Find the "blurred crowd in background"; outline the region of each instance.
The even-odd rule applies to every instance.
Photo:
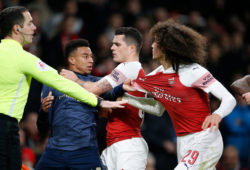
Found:
[[[140,54],[140,60],[146,73],[148,73],[158,66],[157,62],[152,60],[151,46],[152,38],[149,32],[150,28],[157,22],[172,18],[196,30],[206,37],[208,41],[208,56],[206,67],[229,91],[230,89],[229,85],[235,80],[247,74],[250,74],[250,7],[247,1],[223,0],[111,0],[0,0],[0,10],[9,6],[20,5],[27,7],[30,11],[37,29],[32,45],[25,46],[26,50],[34,54],[51,66],[59,70],[64,67],[63,47],[71,40],[81,38],[88,39],[95,57],[95,65],[93,69],[93,75],[100,76],[104,76],[112,71],[112,69],[118,64],[113,62],[110,48],[115,30],[122,26],[130,26],[135,27],[143,34],[143,47]],[[239,96],[234,94],[237,100],[237,105],[230,115],[224,118],[221,123],[220,127],[224,140],[224,152],[220,162],[216,165],[218,170],[229,170],[250,169],[250,109]],[[147,170],[171,170],[177,165],[175,135],[169,115],[165,114],[161,117],[156,117],[145,113],[145,119],[141,130],[143,135],[149,146],[150,153],[148,157],[148,161]],[[32,80],[31,88],[23,119],[20,125],[20,134],[22,150],[22,157],[24,164],[34,168],[46,144],[47,136],[40,136],[36,126],[37,113],[40,107],[40,94],[42,85],[36,81]],[[105,147],[105,120],[99,119],[98,123],[100,151]],[[219,104],[217,99],[211,97],[211,110],[214,110]]]

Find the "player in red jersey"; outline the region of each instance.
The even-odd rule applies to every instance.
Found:
[[[153,59],[159,60],[161,64],[158,68],[148,75],[142,78],[135,80],[136,86],[133,87],[144,89],[152,93],[157,102],[151,98],[148,106],[145,98],[129,98],[129,103],[142,109],[147,112],[156,114],[155,109],[161,114],[163,106],[169,114],[172,120],[177,136],[177,146],[178,164],[174,170],[213,170],[222,155],[223,147],[222,137],[218,129],[221,119],[232,111],[236,103],[234,98],[221,83],[216,80],[207,69],[201,66],[204,61],[206,54],[205,49],[206,45],[206,41],[204,37],[192,29],[187,27],[172,20],[157,23],[151,30],[154,40],[152,45]],[[219,108],[211,114],[209,103],[208,93],[210,93],[222,101]]]
[[[148,149],[147,143],[146,143],[141,134],[140,127],[142,123],[144,115],[142,111],[127,104],[124,109],[114,109],[111,114],[108,114],[107,133],[107,148],[102,153],[101,157],[104,165],[106,165],[109,170],[142,170],[146,168]],[[142,44],[142,38],[140,33],[136,29],[129,27],[122,27],[116,30],[111,49],[112,51],[114,61],[120,63],[111,73],[95,83],[82,81],[73,77],[71,72],[64,70],[60,74],[78,83],[88,90],[98,95],[117,86],[122,83],[127,79],[136,79],[145,75],[140,62],[139,61],[139,54]],[[131,92],[130,95],[141,97],[145,96],[145,93],[139,92]]]

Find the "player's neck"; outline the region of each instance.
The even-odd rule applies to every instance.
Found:
[[[131,56],[127,58],[126,62],[138,62],[139,60],[139,56],[137,55],[131,55]]]
[[[160,64],[164,67],[165,70],[171,67],[172,67],[172,65],[170,61],[168,61],[164,58],[163,58],[159,60]]]

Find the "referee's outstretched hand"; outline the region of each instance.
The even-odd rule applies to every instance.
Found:
[[[129,102],[127,100],[121,101],[110,101],[102,100],[100,104],[100,107],[103,108],[124,108],[125,106],[123,105]]]

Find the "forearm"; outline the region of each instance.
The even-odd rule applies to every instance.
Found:
[[[52,75],[47,77],[49,79],[43,80],[45,79],[40,79],[41,82],[53,88],[54,89],[59,91],[82,102],[86,103],[94,107],[98,106],[97,105],[97,97],[92,93],[90,93],[86,90],[80,86],[78,84],[59,75]]]
[[[125,92],[125,90],[123,90],[123,84],[120,85],[116,87],[110,91],[102,94],[101,97],[105,99],[105,100],[109,100],[114,101],[119,97],[123,96]]]
[[[221,116],[221,118],[225,117],[226,116],[230,113],[231,113],[236,104],[236,100],[235,99],[228,91],[225,87],[220,84],[222,83],[216,82],[217,83],[213,85],[211,92],[214,96],[220,100],[221,100],[221,103],[218,109],[213,112]]]
[[[156,116],[162,116],[162,115],[165,110],[165,108],[161,105],[162,104],[153,98],[149,98],[137,97],[130,95],[126,93],[125,93],[123,97],[122,96],[122,100],[127,100],[130,105],[140,109],[145,112]]]
[[[112,87],[107,80],[106,80],[102,78],[102,79],[96,82],[82,81],[84,80],[77,79],[76,82],[77,83],[84,88],[90,92],[91,92],[97,95],[101,95],[103,93],[108,91],[112,89]]]

